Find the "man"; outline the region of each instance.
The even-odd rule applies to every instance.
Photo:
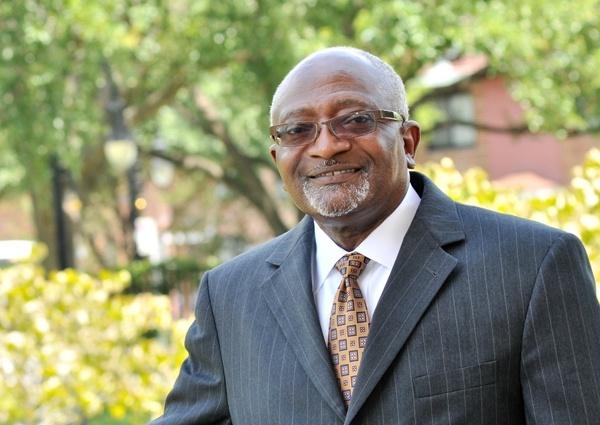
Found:
[[[185,340],[189,356],[166,403],[165,414],[154,424],[462,424],[600,424],[600,309],[595,297],[594,280],[584,249],[574,236],[536,223],[454,203],[421,174],[410,172],[420,135],[418,124],[409,120],[403,82],[389,66],[366,52],[349,48],[332,48],[315,53],[298,64],[284,79],[273,98],[271,134],[275,143],[269,148],[289,195],[307,216],[293,230],[206,273],[200,287],[195,320]]]

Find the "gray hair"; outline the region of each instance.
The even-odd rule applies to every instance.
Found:
[[[274,106],[278,104],[285,84],[295,69],[319,55],[330,52],[344,52],[360,56],[365,59],[380,73],[382,78],[377,78],[376,90],[380,92],[386,101],[393,110],[400,113],[405,119],[409,119],[409,110],[406,95],[405,87],[402,79],[391,66],[380,58],[366,51],[357,48],[344,46],[338,46],[317,51],[308,56],[301,61],[293,68],[288,73],[281,82],[274,93],[271,105],[270,114],[271,125],[273,123],[273,112]]]

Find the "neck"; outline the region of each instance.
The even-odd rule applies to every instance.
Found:
[[[381,219],[367,227],[357,226],[356,223],[340,223],[339,219],[337,220],[328,219],[324,220],[315,218],[315,219],[323,231],[340,247],[349,252],[353,251],[385,218]]]

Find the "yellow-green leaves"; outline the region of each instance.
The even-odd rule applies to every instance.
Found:
[[[46,278],[43,270],[36,265],[24,263],[0,271],[0,394],[0,423],[47,424],[77,424],[104,412],[117,419],[133,412],[149,418],[160,413],[165,395],[173,383],[177,369],[184,357],[183,334],[190,322],[179,323],[172,320],[170,304],[168,297],[145,294],[134,296],[120,295],[120,291],[128,284],[128,273],[104,273],[98,278],[71,270],[50,273]]]

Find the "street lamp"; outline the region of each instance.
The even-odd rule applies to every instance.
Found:
[[[106,108],[107,119],[111,130],[110,135],[104,143],[104,151],[107,162],[118,174],[127,173],[129,200],[128,229],[130,233],[131,254],[133,259],[139,258],[135,237],[136,221],[138,217],[138,195],[140,188],[138,165],[138,148],[129,131],[125,122],[124,115],[125,104],[114,81],[109,64],[104,61],[103,66],[107,81],[108,97]]]
[[[128,184],[128,229],[130,233],[131,254],[133,259],[139,258],[135,236],[136,226],[136,221],[138,217],[138,205],[139,201],[138,196],[140,188],[138,165],[138,148],[134,141],[130,138],[118,138],[112,137],[107,139],[104,145],[104,151],[107,161],[113,170],[120,175],[126,172]]]
[[[109,164],[116,172],[121,174],[126,172],[132,168],[137,161],[138,157],[138,148],[134,141],[128,138],[115,138],[111,137],[104,143],[104,150],[105,156]]]
[[[63,203],[66,193],[67,172],[60,164],[58,156],[53,155],[50,161],[50,165],[52,173],[52,185],[53,199],[54,221],[56,236],[56,267],[61,270],[74,266],[72,235],[68,219],[63,208]]]

